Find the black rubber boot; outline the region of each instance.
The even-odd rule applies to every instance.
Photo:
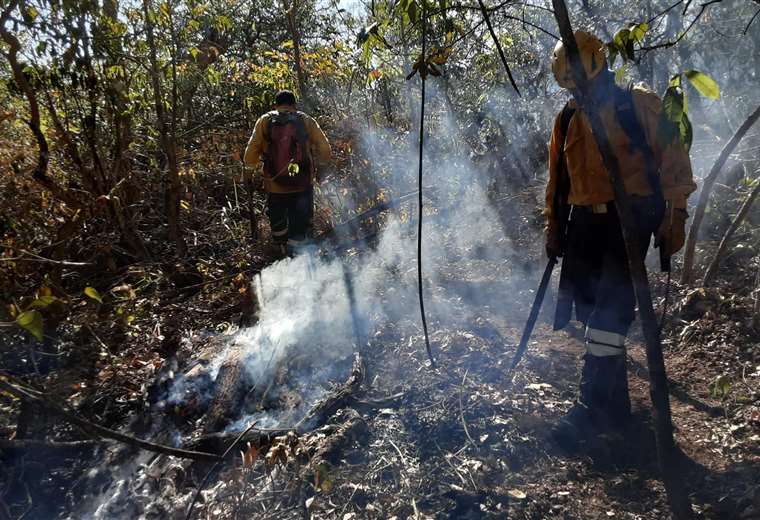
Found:
[[[610,433],[624,428],[631,414],[631,408],[628,385],[626,359],[626,355],[595,357],[586,355],[594,359],[592,365],[594,370],[591,376],[592,381],[591,390],[591,402],[592,418],[598,430],[603,433]]]
[[[586,354],[579,384],[579,395],[577,400],[567,413],[550,429],[550,434],[561,448],[569,452],[576,452],[583,447],[587,440],[596,434],[596,425],[594,419],[594,379],[599,371],[597,365],[597,358]]]

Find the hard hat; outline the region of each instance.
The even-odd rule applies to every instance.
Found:
[[[604,45],[597,37],[590,33],[583,31],[576,31],[574,34],[585,71],[587,79],[591,79],[597,76],[606,66],[606,59]],[[552,70],[557,82],[561,87],[571,89],[576,87],[572,77],[565,47],[561,39],[555,47],[552,58]]]

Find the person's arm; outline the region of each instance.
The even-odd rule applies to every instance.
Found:
[[[666,248],[666,255],[671,256],[681,249],[685,240],[685,224],[688,217],[687,204],[689,195],[696,190],[696,184],[694,180],[688,150],[677,136],[669,143],[664,143],[659,140],[657,131],[662,109],[662,102],[654,92],[638,90],[634,98],[635,108],[646,135],[647,141],[652,149],[660,171],[660,184],[666,204],[666,211],[656,237],[655,246]]]
[[[331,147],[327,138],[317,122],[312,117],[307,117],[306,123],[309,145],[319,163],[324,164],[328,163],[331,159],[332,156]]]
[[[255,125],[254,130],[245,150],[244,157],[244,163],[246,167],[251,168],[257,167],[263,157],[265,145],[265,133],[268,120],[268,116],[266,114],[259,118]]]
[[[561,256],[561,243],[559,217],[556,212],[555,203],[556,195],[558,187],[558,181],[560,162],[560,154],[563,153],[562,148],[565,139],[562,134],[561,123],[561,113],[556,117],[549,145],[549,173],[546,187],[545,198],[545,205],[543,213],[546,218],[546,248],[548,256]]]
[[[647,140],[653,151],[660,170],[660,182],[664,198],[669,206],[678,209],[686,210],[689,195],[696,190],[688,151],[678,138],[673,139],[670,143],[663,143],[657,136],[657,130],[662,109],[662,103],[659,97],[653,92],[649,91],[637,90],[634,99],[636,110],[645,132]]]

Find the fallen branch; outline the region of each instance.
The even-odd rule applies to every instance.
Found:
[[[183,458],[195,460],[208,460],[213,461],[220,460],[218,455],[207,453],[174,448],[139,439],[104,427],[79,417],[76,413],[53,401],[39,392],[16,385],[0,379],[0,389],[28,402],[38,405],[60,416],[70,423],[78,427],[84,432],[93,438],[102,438],[111,439],[152,452]]]
[[[691,281],[695,257],[695,249],[700,227],[705,214],[712,188],[728,158],[751,127],[760,117],[760,105],[749,116],[722,149],[710,172],[705,178],[689,231],[684,252],[684,263],[680,283],[687,284]]]

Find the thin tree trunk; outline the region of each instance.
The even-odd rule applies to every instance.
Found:
[[[704,276],[702,285],[707,286],[711,283],[717,271],[718,266],[727,248],[729,242],[748,214],[751,207],[760,192],[760,179],[758,179],[753,189],[744,202],[738,213],[725,233],[713,258]]]
[[[38,146],[38,156],[37,163],[31,177],[39,184],[46,188],[57,198],[73,208],[80,208],[84,205],[77,197],[50,178],[47,174],[49,159],[49,149],[47,140],[41,128],[39,105],[35,91],[27,80],[22,64],[17,60],[21,45],[17,37],[6,29],[5,25],[10,18],[13,11],[18,7],[19,0],[12,0],[5,8],[0,16],[0,37],[9,48],[3,53],[11,68],[15,82],[24,94],[29,105],[30,118],[27,123],[34,136]]]
[[[149,48],[151,81],[153,90],[156,113],[162,150],[166,156],[168,175],[168,182],[166,199],[167,203],[166,213],[170,240],[174,242],[176,255],[181,258],[186,254],[187,248],[179,224],[179,208],[181,183],[179,178],[175,140],[169,136],[170,131],[164,108],[153,21],[151,19],[151,0],[143,0],[143,10],[145,18],[147,40]]]
[[[681,477],[677,473],[678,464],[671,417],[666,374],[660,339],[659,327],[654,310],[644,260],[639,247],[635,222],[620,171],[619,164],[593,99],[588,96],[588,86],[564,0],[553,0],[553,7],[563,40],[567,49],[573,78],[580,89],[572,92],[589,119],[593,134],[612,184],[616,206],[619,216],[645,340],[647,360],[650,374],[650,396],[652,401],[658,459],[669,503],[675,519],[693,518],[693,511]]]
[[[302,65],[300,34],[298,23],[298,0],[293,0],[289,7],[285,2],[286,13],[290,35],[293,43],[293,49],[294,67],[296,71],[298,85],[301,101],[304,105],[308,106],[309,102],[309,95],[306,78]]]
[[[754,294],[755,292],[754,303],[754,309],[755,319],[760,322],[760,263],[759,263],[756,274],[755,281],[755,287]]]
[[[753,124],[760,118],[760,105],[755,110],[745,121],[723,148],[708,175],[705,177],[688,235],[684,255],[684,264],[680,280],[681,284],[688,284],[692,278],[695,259],[695,249],[700,227],[702,222],[713,186],[730,155],[734,150]]]

